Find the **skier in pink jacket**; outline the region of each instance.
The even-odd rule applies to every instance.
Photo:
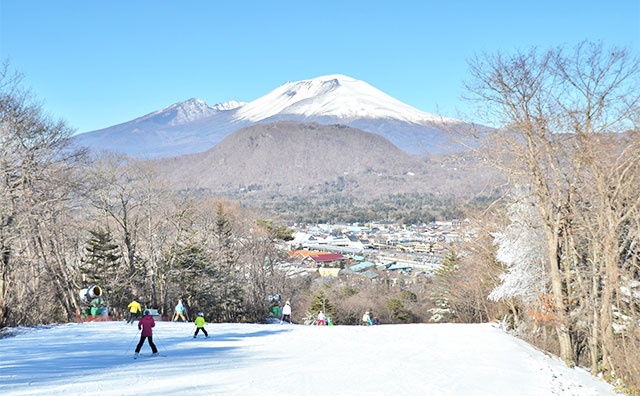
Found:
[[[155,321],[150,315],[149,310],[145,310],[143,319],[139,320],[138,326],[139,330],[142,329],[140,340],[136,348],[134,358],[135,360],[138,356],[141,348],[146,338],[148,341],[153,353],[153,356],[157,356],[158,352],[156,347],[152,339],[152,329],[155,325]]]

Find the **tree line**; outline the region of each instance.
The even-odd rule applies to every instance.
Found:
[[[457,262],[437,280],[451,320],[488,320],[499,318],[518,335],[558,355],[568,364],[588,366],[594,375],[601,374],[613,382],[625,383],[628,394],[640,394],[640,361],[637,353],[640,349],[640,217],[640,63],[622,48],[605,48],[602,44],[585,42],[572,49],[556,48],[546,51],[532,50],[511,55],[489,54],[470,61],[472,79],[467,84],[470,99],[477,102],[480,114],[491,128],[470,128],[458,134],[462,142],[509,178],[508,193],[475,218],[476,236],[460,253]],[[472,283],[460,273],[483,273]]]
[[[287,294],[291,283],[276,266],[284,251],[276,246],[291,235],[287,230],[261,218],[259,213],[243,209],[230,202],[175,193],[165,185],[150,163],[110,154],[92,155],[73,145],[71,138],[73,132],[63,121],[53,121],[27,91],[21,88],[21,76],[4,63],[0,75],[0,327],[71,321],[83,307],[77,294],[83,287],[99,284],[113,316],[124,314],[128,303],[133,299],[168,316],[180,297],[192,313],[205,310],[210,321],[255,321],[266,317],[269,309],[268,294]]]

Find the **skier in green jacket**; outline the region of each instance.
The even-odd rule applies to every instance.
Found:
[[[197,327],[195,334],[194,334],[193,338],[196,338],[200,330],[204,333],[206,338],[208,338],[208,334],[204,327],[207,323],[205,322],[203,312],[199,312],[197,317],[194,322]]]

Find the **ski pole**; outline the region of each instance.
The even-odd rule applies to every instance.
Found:
[[[129,350],[131,346],[135,340],[138,336],[141,330],[139,329],[136,333],[134,337],[131,340],[124,354],[126,354]]]
[[[142,330],[138,329],[135,336],[129,341],[129,345],[127,345],[127,348],[124,353],[126,355],[131,347],[131,344],[133,344],[133,340],[134,342]]]
[[[159,352],[161,350],[166,354],[167,351],[163,343],[160,343],[158,337],[157,332],[154,336],[154,342],[156,345],[158,349]]]

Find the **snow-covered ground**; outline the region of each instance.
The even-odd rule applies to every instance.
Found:
[[[18,336],[0,339],[0,395],[97,395],[333,395],[519,395],[603,396],[615,394],[611,386],[591,376],[585,370],[568,368],[557,359],[546,355],[520,340],[510,336],[489,324],[471,325],[449,324],[384,325],[373,327],[316,327],[297,325],[222,324],[208,325],[210,338],[192,339],[194,324],[158,322],[154,330],[154,338],[163,356],[150,358],[150,348],[146,343],[139,359],[133,360],[133,351],[138,339],[137,326],[119,322],[56,325],[52,328],[19,330]]]

